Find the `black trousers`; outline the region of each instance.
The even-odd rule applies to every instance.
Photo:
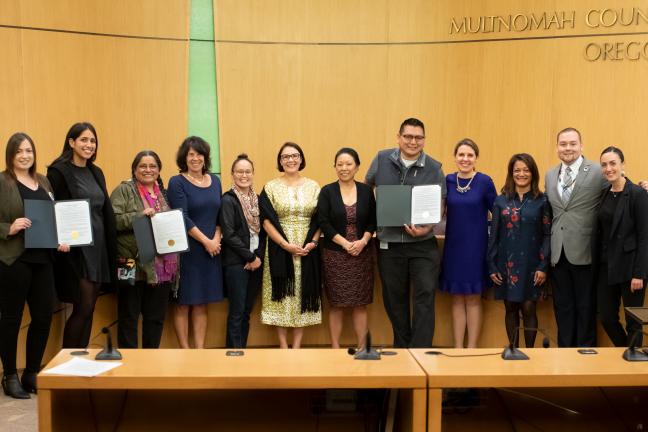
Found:
[[[49,334],[55,297],[53,268],[51,263],[41,264],[24,262],[19,259],[10,266],[0,262],[0,357],[5,375],[16,373],[17,341],[25,303],[26,301],[29,308],[31,319],[29,326],[26,345],[26,372],[39,372]]]
[[[638,291],[631,292],[630,287],[630,280],[621,284],[608,285],[607,278],[608,275],[607,266],[604,262],[599,269],[598,284],[598,312],[601,323],[607,334],[615,346],[620,347],[627,347],[631,339],[637,331],[641,332],[642,325],[625,313],[626,325],[625,331],[619,320],[619,311],[622,298],[624,307],[642,307],[644,302],[646,283],[644,280],[644,288]],[[642,340],[642,336],[638,334],[635,344],[641,347]]]
[[[126,285],[121,285],[118,294],[118,343],[120,348],[138,348],[138,325],[140,313],[142,317],[142,348],[158,348],[160,343],[166,314],[171,285],[169,282],[157,285],[150,285],[143,281],[137,281],[134,286]]]
[[[438,284],[440,257],[436,239],[432,239],[414,243],[390,243],[388,249],[379,249],[378,257],[379,271],[381,280],[384,305],[392,325],[394,336],[394,347],[401,348],[420,348],[431,347],[434,333],[435,319],[435,294]],[[410,297],[413,303],[410,315]]]
[[[596,285],[592,275],[591,265],[574,265],[567,260],[563,250],[559,261],[552,269],[551,273],[554,283],[553,302],[558,331],[558,347],[589,347],[596,346]]]
[[[253,308],[262,283],[262,267],[252,272],[244,269],[242,264],[230,265],[224,267],[224,274],[229,304],[227,324],[226,343],[226,348],[245,348],[247,345],[250,315]]]

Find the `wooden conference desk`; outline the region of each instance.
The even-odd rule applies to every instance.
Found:
[[[571,348],[522,349],[531,359],[520,361],[507,361],[500,358],[501,349],[434,349],[447,355],[428,355],[424,353],[431,349],[414,349],[410,351],[428,375],[428,431],[441,431],[442,397],[442,388],[455,388],[492,387],[498,388],[517,387],[627,387],[648,386],[648,362],[628,362],[622,359],[623,348],[596,348],[598,355],[583,355]],[[476,357],[450,357],[470,354],[483,355]],[[488,353],[498,353],[497,355],[483,356]]]
[[[180,399],[191,391],[218,390],[332,389],[362,389],[385,388],[406,389],[411,397],[411,404],[408,408],[406,424],[411,424],[412,431],[424,431],[426,427],[426,405],[427,379],[424,372],[407,350],[395,350],[398,354],[394,356],[383,356],[381,361],[360,361],[347,354],[346,350],[320,349],[287,350],[273,349],[247,349],[244,356],[237,357],[225,356],[225,349],[193,350],[131,350],[123,349],[123,365],[93,378],[42,374],[38,376],[39,429],[43,431],[58,430],[73,430],[67,422],[82,410],[78,405],[70,409],[79,393],[87,397],[89,393],[95,395],[112,390],[127,390],[151,396],[158,392]],[[70,350],[63,350],[47,365],[46,369],[71,359]],[[173,429],[167,416],[163,429]],[[86,358],[93,359],[98,350],[91,350]],[[150,428],[155,429],[156,418],[150,418]],[[278,400],[276,408],[289,410]],[[91,408],[105,406],[95,401]],[[155,403],[155,397],[145,404]],[[214,403],[212,411],[218,408]]]

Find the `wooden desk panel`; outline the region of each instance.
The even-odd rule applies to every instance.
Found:
[[[416,431],[425,431],[427,380],[425,373],[407,350],[395,350],[398,354],[394,356],[383,356],[381,361],[359,361],[348,355],[346,350],[320,349],[287,350],[273,349],[247,349],[242,357],[227,357],[225,349],[211,350],[121,350],[123,356],[122,365],[97,377],[79,377],[52,375],[42,373],[38,376],[39,394],[39,430],[51,430],[57,423],[54,418],[53,407],[58,406],[70,391],[96,390],[100,392],[120,390],[147,391],[183,390],[187,391],[206,390],[265,390],[308,389],[371,389],[375,388],[406,389],[412,400],[405,413],[405,424],[411,425],[408,429]],[[46,369],[71,359],[70,350],[63,350],[47,365]],[[88,359],[93,359],[98,350],[89,350]]]
[[[442,388],[485,387],[536,387],[540,388],[553,387],[625,387],[648,386],[648,362],[628,362],[622,359],[623,348],[596,348],[598,355],[580,355],[575,348],[535,348],[521,350],[530,356],[530,360],[508,361],[501,358],[501,349],[434,349],[446,355],[429,355],[424,353],[431,349],[415,349],[409,350],[428,375],[428,431],[440,431],[442,423]]]
[[[428,375],[429,387],[447,388],[452,387],[589,387],[624,386],[648,386],[648,362],[628,362],[622,359],[623,348],[596,348],[598,355],[583,355],[571,348],[533,349],[522,349],[531,359],[524,361],[507,361],[502,359],[500,355],[473,357],[447,357],[456,355],[499,353],[502,349],[446,349],[436,350],[448,355],[426,355],[427,348],[410,350]]]

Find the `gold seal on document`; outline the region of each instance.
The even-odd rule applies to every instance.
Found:
[[[171,247],[175,245],[175,241],[173,239],[169,239],[167,243],[169,244],[167,245]]]
[[[73,239],[77,239],[79,236],[79,232],[77,231],[72,231],[71,234],[71,238]]]

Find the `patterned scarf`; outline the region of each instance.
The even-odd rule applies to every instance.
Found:
[[[174,280],[178,270],[178,255],[173,253],[172,254],[156,255],[154,261],[154,267],[158,283],[170,282]],[[170,210],[170,208],[161,192],[157,183],[154,183],[153,195],[140,183],[136,182],[139,194],[141,198],[145,208],[152,208],[157,212]]]
[[[238,198],[243,210],[249,229],[253,232],[257,234],[260,232],[260,216],[258,198],[257,194],[253,190],[251,186],[246,194],[245,194],[238,189],[234,184],[232,190]]]

